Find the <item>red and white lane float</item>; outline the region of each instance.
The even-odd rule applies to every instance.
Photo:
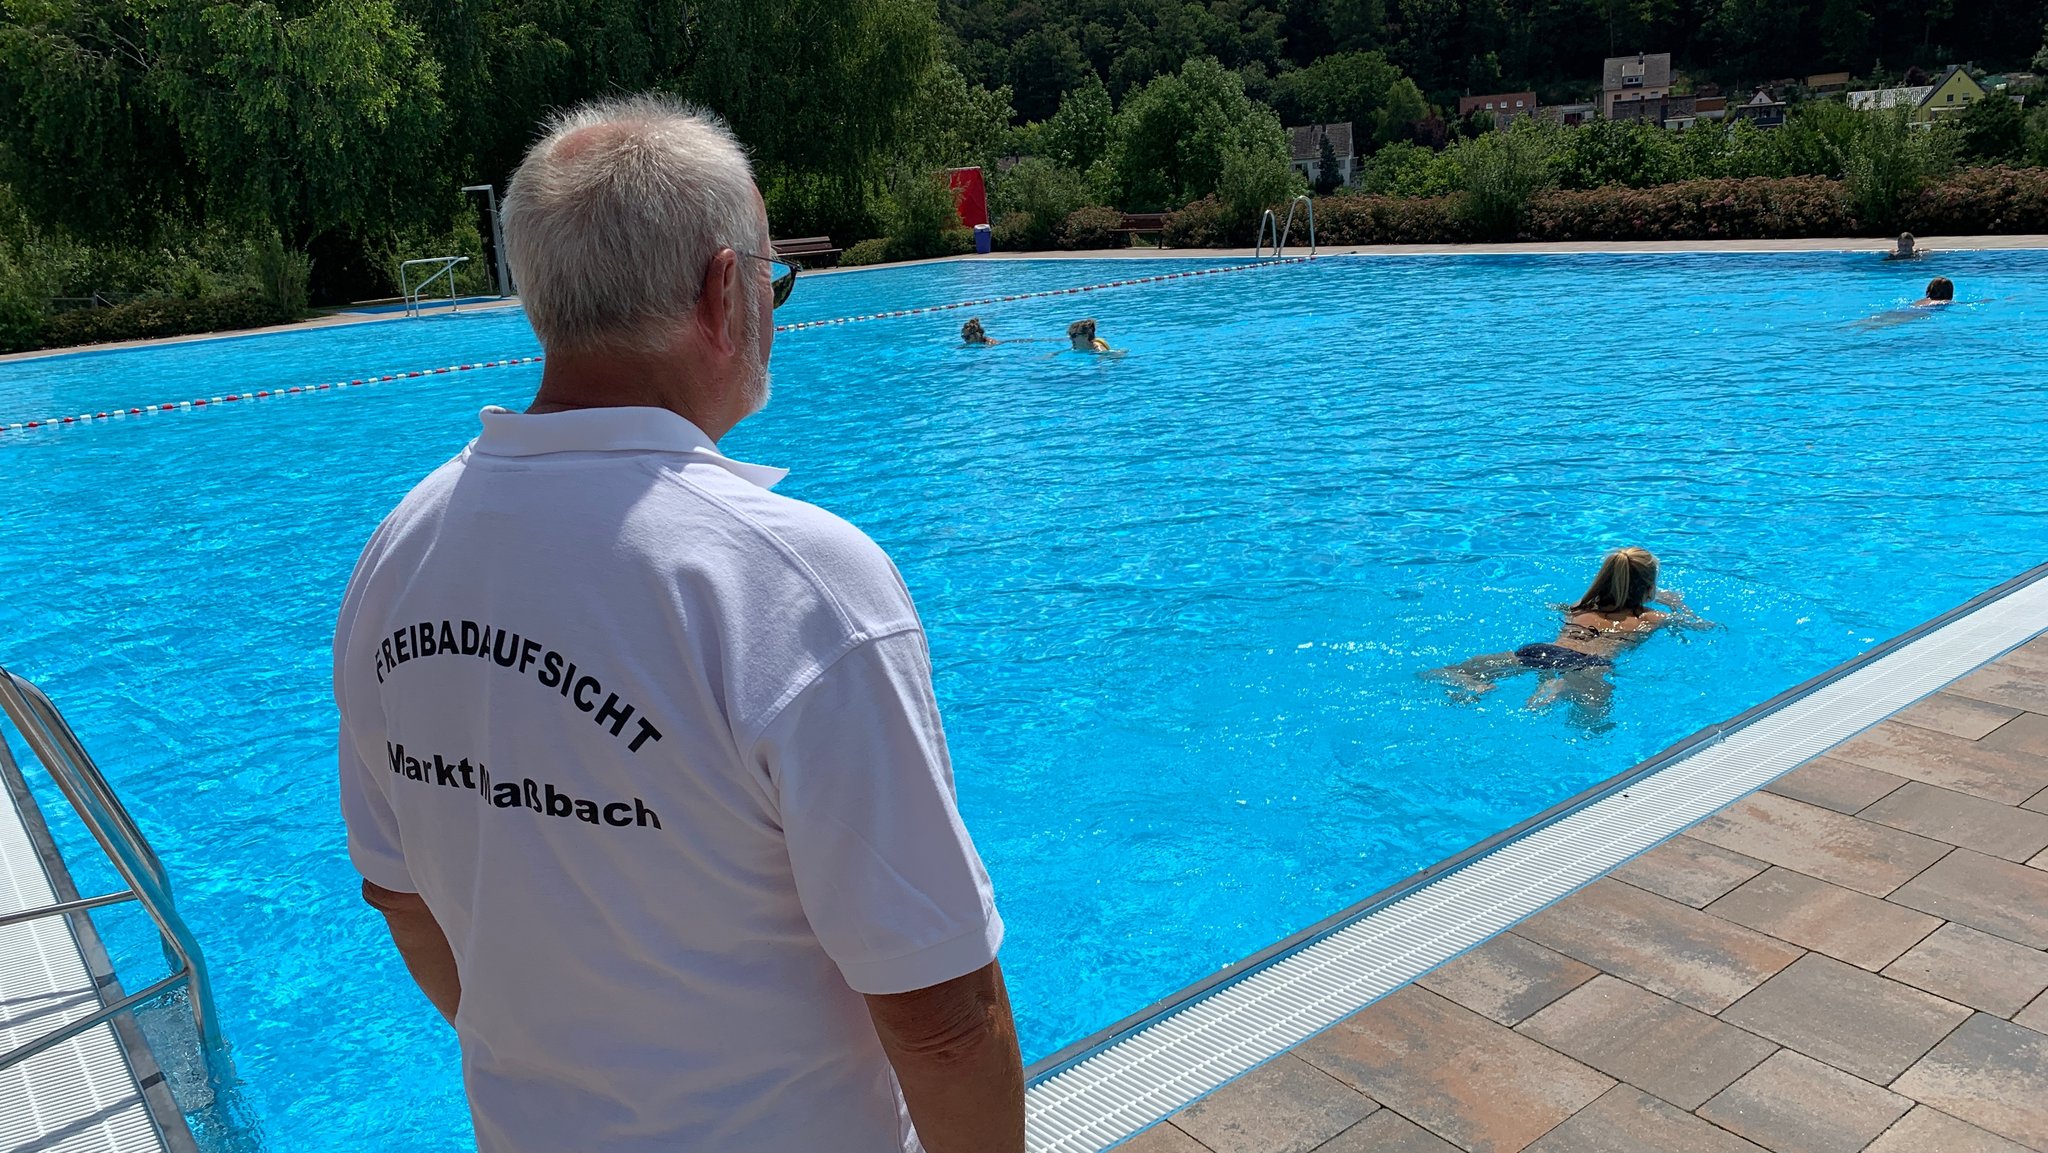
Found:
[[[378,375],[347,380],[283,387],[77,414],[0,423],[0,432],[14,433],[192,409],[244,401],[263,400],[487,368],[510,367],[540,363],[544,357],[537,355]],[[1089,285],[1004,295],[930,306],[777,325],[775,331],[782,333],[853,323],[914,316],[1028,300],[1083,293],[1306,262],[1315,256],[1298,256],[1192,270],[1168,272]]]

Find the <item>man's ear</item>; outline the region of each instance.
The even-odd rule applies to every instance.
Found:
[[[740,289],[740,257],[730,248],[717,252],[707,267],[696,309],[696,320],[710,347],[722,355],[730,356],[736,353],[743,332],[742,303]]]

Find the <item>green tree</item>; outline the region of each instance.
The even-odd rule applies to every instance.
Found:
[[[1357,133],[1371,134],[1379,113],[1387,104],[1390,89],[1402,78],[1400,71],[1378,52],[1348,52],[1326,56],[1301,69],[1282,74],[1273,83],[1273,107],[1290,123],[1351,123]]]
[[[1908,108],[1900,107],[1857,114],[1844,141],[1828,143],[1841,165],[1845,192],[1860,223],[1867,229],[1890,232],[1898,225],[1905,207],[1930,176],[1938,175],[1948,160],[1940,151],[1943,134],[1914,129]]]
[[[1401,77],[1388,88],[1385,104],[1377,113],[1374,134],[1375,140],[1382,145],[1401,140],[1413,139],[1416,125],[1430,116],[1430,108],[1419,87],[1409,78]]]
[[[1657,125],[1628,120],[1591,120],[1566,132],[1553,162],[1560,182],[1566,188],[1589,189],[1611,184],[1645,187],[1668,182],[1681,174],[1673,135]]]
[[[1013,115],[1008,87],[992,90],[969,84],[957,68],[945,59],[934,59],[919,83],[915,100],[905,111],[904,139],[897,152],[917,163],[934,168],[978,166],[992,173],[1009,135]]]
[[[2017,160],[2024,154],[2027,140],[2027,121],[2019,106],[2001,94],[1992,94],[1973,103],[1951,122],[1960,136],[1960,154],[1967,160],[1985,162]]]
[[[1100,78],[1090,73],[1080,86],[1062,96],[1057,113],[1045,124],[1043,144],[1048,154],[1060,164],[1077,171],[1085,171],[1107,153],[1112,134],[1113,112],[1108,90]]]
[[[1248,196],[1284,181],[1288,164],[1286,136],[1273,112],[1250,101],[1244,94],[1241,77],[1210,57],[1189,60],[1178,73],[1161,76],[1129,95],[1117,113],[1109,156],[1112,190],[1123,209],[1145,211],[1177,206],[1219,190],[1226,157],[1235,157],[1239,185]]]
[[[1023,248],[1042,248],[1051,246],[1057,228],[1071,213],[1089,203],[1089,191],[1083,177],[1074,170],[1042,157],[1029,157],[996,178],[990,189],[991,213],[1004,228],[1006,245]]]
[[[1342,186],[1343,175],[1340,160],[1335,151],[1329,135],[1325,133],[1320,136],[1317,165],[1318,171],[1313,186],[1315,193],[1320,196],[1329,195]]]
[[[1550,158],[1553,143],[1546,128],[1524,117],[1505,130],[1458,143],[1453,154],[1461,176],[1463,200],[1459,209],[1481,235],[1495,239],[1511,239],[1516,235],[1532,197],[1552,182]]]

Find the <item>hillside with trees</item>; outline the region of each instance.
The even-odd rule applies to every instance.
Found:
[[[1173,241],[1244,244],[1260,210],[1304,188],[1282,125],[1349,122],[1362,176],[1327,208],[1363,239],[1521,236],[1545,196],[1638,194],[1699,181],[1813,180],[1827,204],[1765,211],[1769,229],[1888,227],[1917,213],[1923,188],[1968,165],[2048,162],[2048,113],[2003,99],[1929,134],[1819,100],[1778,129],[1706,124],[1680,135],[1649,125],[1494,125],[1455,117],[1460,93],[1531,89],[1548,102],[1591,95],[1609,51],[1669,50],[1687,83],[1742,88],[1832,67],[1873,86],[1966,59],[1984,70],[2021,68],[2040,55],[2048,0],[1904,4],[1881,0],[1212,0],[408,0],[25,0],[0,6],[0,349],[236,326],[299,315],[307,305],[391,294],[402,259],[465,253],[464,289],[488,288],[481,201],[461,186],[503,183],[547,112],[598,94],[653,89],[677,94],[724,114],[753,152],[777,235],[833,234],[851,263],[962,251],[967,243],[939,174],[951,166],[984,167],[1001,247],[1092,247],[1116,242],[1119,212],[1175,211]],[[2000,187],[1996,228],[2031,218],[2031,183]],[[1622,227],[1580,205],[1542,227]],[[1664,212],[1635,203],[1628,221]]]

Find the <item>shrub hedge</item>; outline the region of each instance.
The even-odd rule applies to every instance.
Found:
[[[1861,230],[1850,210],[1840,182],[1813,177],[1694,180],[1643,188],[1612,185],[1585,191],[1552,191],[1532,197],[1518,239],[1553,241],[1578,240],[1620,241],[1726,239],[1773,239],[1854,235]]]
[[[1903,208],[1906,229],[1932,235],[1950,235],[2048,232],[2048,170],[2037,168],[1986,167],[1962,170],[1946,180],[1922,188]]]
[[[1068,214],[1057,230],[1057,243],[1060,248],[1071,250],[1103,249],[1127,246],[1124,235],[1115,231],[1122,223],[1123,213],[1116,209],[1098,206],[1085,206]]]
[[[1782,239],[1875,235],[1881,228],[1857,219],[1841,181],[1816,177],[1693,180],[1642,188],[1614,185],[1588,190],[1547,190],[1531,196],[1516,238],[1525,241],[1642,241],[1716,239]],[[1922,187],[1904,206],[1903,227],[1928,236],[2048,232],[2048,169],[1993,167],[1964,170]],[[1316,201],[1318,241],[1324,245],[1459,243],[1479,239],[1458,195],[1406,198],[1342,193]],[[1168,218],[1167,242],[1180,247],[1241,247],[1254,233],[1212,199],[1193,203]]]
[[[297,320],[299,310],[266,300],[253,293],[237,293],[193,299],[171,297],[140,299],[112,307],[74,310],[45,317],[39,326],[12,325],[0,330],[0,351],[17,351],[260,327]]]

